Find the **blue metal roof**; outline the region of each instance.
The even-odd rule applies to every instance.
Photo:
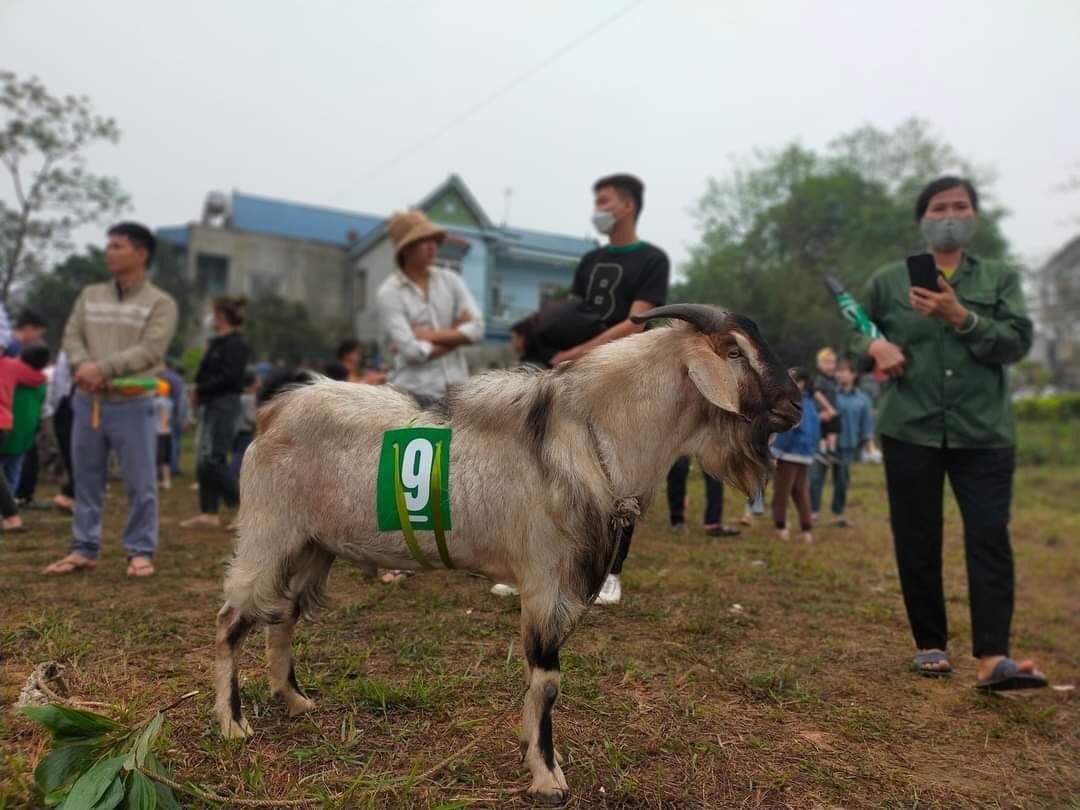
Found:
[[[597,246],[596,241],[585,237],[578,237],[539,231],[502,226],[496,229],[504,244],[525,250],[549,253],[555,253],[575,257],[580,257]]]
[[[299,239],[343,245],[347,244],[346,234],[351,230],[355,230],[359,238],[363,238],[383,222],[383,218],[369,215],[254,196],[233,191],[230,216],[233,229]]]
[[[188,226],[171,226],[157,229],[156,234],[158,239],[165,242],[182,247],[186,247],[189,241],[190,234],[190,230]]]

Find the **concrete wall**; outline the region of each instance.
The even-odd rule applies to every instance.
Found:
[[[192,227],[187,253],[187,271],[189,278],[198,282],[199,255],[220,256],[228,259],[226,294],[254,297],[265,291],[272,291],[288,300],[303,303],[314,321],[339,331],[341,322],[351,319],[352,289],[345,272],[346,264],[344,249],[336,246],[196,225]]]

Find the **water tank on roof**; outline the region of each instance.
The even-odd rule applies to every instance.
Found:
[[[226,194],[220,191],[210,191],[206,196],[204,204],[202,220],[204,225],[216,227],[222,227],[227,223],[228,215],[228,198]]]

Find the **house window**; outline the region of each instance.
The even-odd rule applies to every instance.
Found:
[[[200,294],[205,297],[211,297],[226,294],[228,286],[229,256],[200,253],[196,257],[196,280]]]

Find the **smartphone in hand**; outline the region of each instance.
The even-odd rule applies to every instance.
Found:
[[[932,255],[927,253],[908,256],[906,260],[911,286],[921,288],[935,292],[939,292],[938,282],[939,271]]]

